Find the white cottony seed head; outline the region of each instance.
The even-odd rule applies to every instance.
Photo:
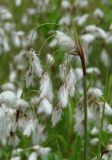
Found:
[[[61,5],[62,9],[69,9],[70,7],[70,2],[67,0],[62,0]]]
[[[90,67],[86,69],[86,71],[88,74],[92,74],[97,73],[95,74],[100,74],[100,70],[96,67]]]
[[[61,106],[61,107],[65,108],[67,106],[68,100],[68,92],[66,84],[64,84],[60,87],[58,95],[59,103]]]
[[[32,68],[29,68],[26,72],[25,78],[26,82],[26,88],[29,88],[33,83],[33,73]]]
[[[75,84],[76,82],[75,73],[73,69],[74,68],[71,68],[66,78],[66,82],[69,95],[72,97],[74,96],[75,92]]]
[[[37,152],[32,152],[30,155],[28,160],[37,160],[38,155]]]
[[[56,38],[58,42],[58,43],[61,47],[65,47],[67,49],[73,49],[74,47],[74,41],[70,38],[72,37],[70,37],[64,33],[60,31],[57,31],[56,34]]]
[[[50,78],[47,72],[45,72],[42,77],[41,81],[40,82],[40,97],[41,99],[46,97],[49,101],[52,101],[53,96],[52,87],[52,83]]]
[[[49,99],[44,98],[41,102],[39,108],[38,109],[38,113],[44,113],[48,115],[50,115],[52,112],[52,104],[47,100]]]
[[[60,121],[62,112],[61,108],[58,106],[56,107],[55,107],[52,113],[52,117],[51,122],[52,120],[52,125],[53,127]]]
[[[35,122],[32,118],[31,120],[27,121],[25,127],[24,125],[24,129],[23,134],[29,137],[31,134],[31,133],[35,131]]]
[[[51,54],[47,54],[46,58],[46,62],[51,65],[54,64],[54,58]]]
[[[36,54],[36,53],[32,48],[29,52],[29,60],[30,64],[32,67],[32,69],[36,76],[37,76],[41,77],[42,73],[43,72],[42,67],[40,63],[40,61],[37,55]]]
[[[14,157],[12,157],[11,160],[20,160],[22,159],[18,156]]]
[[[3,103],[9,105],[7,106],[12,106],[13,108],[13,106],[16,102],[17,98],[14,92],[10,91],[5,91],[1,93],[0,96],[0,103]]]
[[[103,96],[103,95],[102,91],[98,88],[90,88],[88,91],[88,93],[93,93],[96,97],[97,98]]]
[[[108,145],[107,148],[108,151],[112,151],[112,145]]]
[[[61,80],[65,80],[67,73],[67,69],[66,64],[62,63],[61,65],[60,63],[59,70],[59,75],[61,79]]]

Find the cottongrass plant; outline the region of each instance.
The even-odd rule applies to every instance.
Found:
[[[59,90],[57,98],[58,102],[55,108],[52,110],[52,100],[53,96],[52,89],[52,84],[47,72],[42,69],[41,64],[40,66],[40,61],[35,53],[36,52],[32,49],[31,49],[28,54],[29,55],[30,73],[28,70],[26,73],[26,87],[30,86],[33,82],[33,75],[39,76],[41,77],[40,84],[40,92],[39,101],[40,105],[38,109],[38,113],[45,112],[43,113],[50,114],[51,114],[52,111],[52,124],[53,128],[58,122],[61,118],[62,110],[63,108],[67,107],[69,96],[72,97],[74,97],[75,93],[75,85],[76,81],[74,69],[72,68],[68,71],[67,65],[67,61],[64,62],[60,67],[60,77],[62,80],[62,84]],[[65,49],[68,55],[73,56],[77,56],[80,58],[82,66],[83,78],[83,82],[84,104],[83,102],[84,108],[84,160],[88,159],[87,158],[87,95],[86,76],[86,71],[85,56],[82,47],[78,38],[78,36],[75,41],[72,37],[71,37],[65,34],[64,32],[60,31],[56,31],[55,38],[57,41],[57,43],[60,47]],[[48,25],[50,23],[46,23],[46,24],[41,25],[34,30],[34,31],[40,27],[44,25]],[[41,74],[43,70],[44,73],[42,74]],[[27,73],[28,71],[29,73],[29,74]]]
[[[75,41],[67,35],[65,33],[58,31],[57,32],[56,37],[57,37],[59,45],[62,47],[64,47],[68,50],[68,54],[76,56],[79,56],[81,61],[83,73],[83,79],[84,77],[83,81],[84,97],[84,160],[88,159],[87,158],[87,93],[86,78],[86,72],[85,59],[83,50],[80,43],[79,39],[76,39]],[[67,91],[65,96],[66,98],[67,100]],[[64,102],[66,102],[65,100]]]
[[[74,40],[72,36],[67,35],[63,32],[58,30],[54,35],[56,43],[57,44],[66,51],[67,55],[67,57],[65,54],[65,57],[64,62],[60,64],[59,69],[59,75],[62,82],[62,84],[59,89],[57,96],[57,103],[54,108],[53,105],[53,94],[52,83],[49,75],[47,71],[45,71],[45,66],[43,70],[43,68],[41,64],[38,56],[34,50],[35,49],[31,49],[28,54],[29,58],[29,62],[31,71],[31,74],[29,74],[29,81],[27,77],[26,78],[26,87],[31,85],[32,84],[33,84],[33,77],[36,76],[40,77],[40,87],[39,96],[36,101],[38,101],[35,103],[39,104],[38,111],[38,113],[44,113],[47,115],[53,114],[51,119],[53,128],[54,127],[55,127],[57,123],[61,120],[61,117],[63,113],[62,110],[67,107],[69,99],[69,97],[74,97],[76,90],[75,86],[77,82],[75,82],[79,79],[77,79],[76,73],[78,73],[79,78],[83,78],[83,96],[80,100],[74,116],[76,122],[74,128],[77,133],[82,137],[84,132],[84,160],[87,160],[87,147],[88,141],[87,130],[89,130],[88,125],[88,120],[93,123],[94,121],[96,126],[98,130],[100,125],[101,113],[104,120],[104,113],[108,115],[110,114],[111,116],[111,111],[110,107],[106,102],[105,109],[104,111],[103,103],[101,100],[103,96],[103,94],[101,90],[97,88],[89,88],[87,91],[87,81],[86,77],[87,73],[89,74],[94,73],[99,74],[100,72],[97,68],[93,67],[94,68],[86,68],[85,60],[85,56],[80,42],[78,38]],[[69,56],[74,57],[76,56],[79,57],[81,62],[82,68],[76,69],[74,70],[71,66],[69,70],[68,64],[71,60],[68,58]],[[101,145],[101,133],[103,128],[102,119],[101,121],[101,126],[99,136],[99,152],[98,154],[99,158],[101,157],[100,153],[101,153],[100,149]],[[48,55],[47,60],[47,62],[54,63],[54,59],[52,55]],[[90,142],[93,146],[94,145],[98,143],[98,139],[93,138]],[[59,148],[59,156],[61,160],[62,158],[61,153]],[[51,23],[47,23],[45,24],[39,26],[48,25]],[[41,49],[44,46],[42,45]],[[27,83],[30,84],[30,85],[27,85]],[[53,36],[49,37],[52,38]],[[80,75],[79,73],[80,70]],[[26,74],[27,76],[27,71]]]

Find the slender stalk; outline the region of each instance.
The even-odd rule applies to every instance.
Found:
[[[58,152],[59,160],[63,160],[60,148],[57,137],[56,136],[56,140]]]
[[[84,160],[87,160],[87,92],[86,77],[86,69],[85,58],[83,50],[81,45],[79,39],[77,39],[76,44],[76,50],[80,58],[82,66],[83,74],[83,83],[84,97]]]
[[[84,96],[84,160],[88,159],[87,158],[87,90],[86,79],[86,75],[84,75],[83,82]]]
[[[99,137],[98,150],[98,154],[97,159],[100,160],[101,158],[100,154],[101,150],[101,147],[102,135],[103,128],[104,120],[105,106],[106,95],[107,91],[108,81],[109,67],[109,63],[108,63],[106,77],[106,79],[104,91],[104,103],[102,113],[101,121],[100,130]]]

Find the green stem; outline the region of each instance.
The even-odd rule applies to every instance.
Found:
[[[56,136],[56,140],[58,152],[59,160],[63,160],[60,148],[57,137]]]
[[[97,159],[100,160],[101,158],[100,154],[101,150],[101,147],[102,135],[103,128],[104,120],[105,106],[106,95],[107,91],[108,81],[109,67],[108,65],[107,67],[106,80],[104,91],[104,103],[102,112],[101,121],[100,129],[99,136],[98,150],[98,154]],[[109,64],[109,63],[108,62],[108,64]]]
[[[86,79],[86,75],[84,75],[83,82],[84,96],[84,160],[87,160],[87,90]]]

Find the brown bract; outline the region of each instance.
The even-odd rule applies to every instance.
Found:
[[[85,59],[83,50],[80,42],[78,38],[76,41],[76,51],[80,58],[82,64],[83,72],[84,77],[86,74],[86,70]]]

